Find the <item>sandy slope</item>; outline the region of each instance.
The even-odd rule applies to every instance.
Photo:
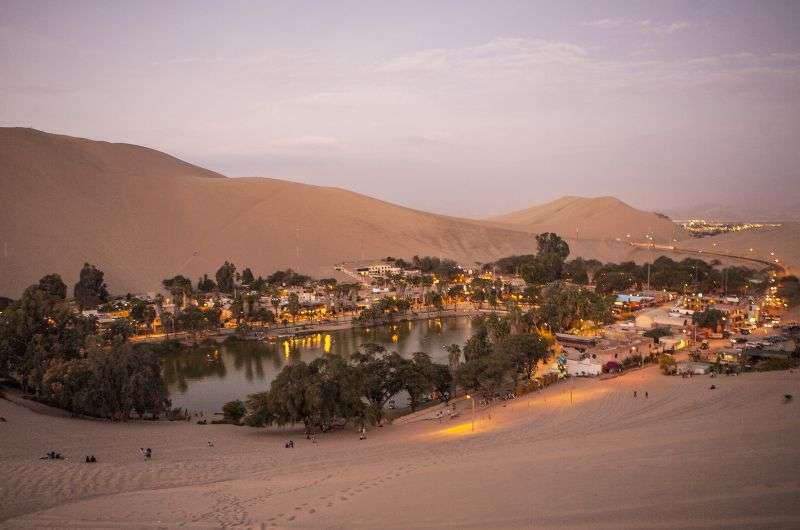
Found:
[[[423,254],[451,257],[468,264],[534,249],[532,235],[473,221],[436,215],[405,208],[343,190],[258,178],[230,179],[145,148],[58,136],[29,129],[0,128],[0,269],[0,295],[15,296],[45,273],[60,272],[71,287],[84,260],[95,263],[104,270],[110,287],[115,292],[156,290],[163,278],[180,272],[194,278],[205,272],[213,273],[226,258],[253,268],[255,274],[267,274],[278,268],[291,267],[318,275],[331,273],[333,263],[354,259]]]
[[[84,261],[95,263],[106,272],[106,279],[113,293],[157,291],[163,278],[179,273],[195,278],[204,273],[213,273],[226,258],[253,269],[256,274],[267,274],[278,268],[291,267],[318,276],[334,275],[332,265],[344,261],[419,254],[450,257],[467,266],[509,255],[535,252],[534,233],[555,230],[569,241],[573,256],[591,257],[606,261],[646,261],[658,255],[626,245],[627,236],[642,242],[645,234],[654,233],[656,243],[666,244],[675,236],[681,245],[712,245],[711,238],[687,241],[673,223],[655,214],[639,211],[611,197],[587,199],[569,196],[547,204],[486,221],[460,219],[413,210],[340,189],[317,187],[272,179],[252,178],[230,179],[147,148],[54,135],[30,129],[0,127],[0,295],[14,297],[46,273],[59,272],[71,288]],[[800,238],[794,224],[776,232],[731,235],[731,245],[741,252],[752,246],[786,248],[786,261],[800,264]],[[762,243],[749,241],[750,237],[767,239]]]
[[[469,414],[441,423],[426,421],[375,429],[363,443],[351,431],[322,436],[316,447],[296,433],[170,423],[122,425],[42,416],[0,400],[0,414],[10,421],[0,424],[0,462],[6,478],[0,485],[0,526],[11,528],[151,528],[162,527],[217,528],[222,526],[297,528],[784,528],[800,526],[800,460],[798,403],[783,404],[781,397],[786,391],[800,396],[800,374],[783,372],[718,378],[665,378],[652,367],[614,380],[567,383],[493,411],[491,420],[481,410],[476,434],[470,432]],[[38,455],[54,447],[74,458],[90,452],[99,456],[99,464],[39,461]],[[143,462],[136,452],[144,445],[154,448],[155,460]],[[295,450],[283,449],[283,441],[291,436],[299,441]],[[649,391],[649,399],[632,398],[633,388]]]
[[[668,219],[655,213],[636,209],[613,197],[599,197],[593,198],[566,196],[553,201],[526,209],[490,218],[489,221],[525,229],[537,233],[551,230],[565,237],[576,237],[581,239],[613,241],[619,238],[624,242],[629,236],[634,241],[644,241],[647,235],[652,235],[657,243],[668,244],[675,239],[681,240],[687,237],[683,229]]]
[[[717,236],[690,240],[681,242],[681,246],[709,251],[716,251],[745,256],[753,256],[759,259],[771,260],[775,258],[779,259],[781,263],[789,267],[791,273],[797,274],[800,267],[800,222],[787,222],[780,226],[735,233],[723,234]]]

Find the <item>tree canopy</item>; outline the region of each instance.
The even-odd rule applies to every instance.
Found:
[[[75,300],[81,309],[92,309],[107,301],[109,297],[107,287],[104,281],[104,273],[93,265],[85,263],[79,274],[79,280],[74,287],[74,296]]]

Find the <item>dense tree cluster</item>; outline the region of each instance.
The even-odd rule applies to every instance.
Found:
[[[338,422],[351,422],[355,424],[380,423],[383,419],[387,402],[403,390],[408,393],[412,408],[416,408],[424,396],[437,392],[441,399],[449,399],[450,373],[446,366],[433,363],[425,353],[414,354],[411,359],[405,359],[394,352],[388,352],[380,345],[368,344],[350,358],[334,354],[318,358],[309,363],[298,361],[284,367],[272,383],[268,392],[254,394],[248,397],[246,423],[256,426],[302,423],[309,429],[325,430]]]
[[[789,304],[792,305],[800,304],[800,280],[796,277],[798,276],[790,275],[781,278],[778,287],[778,295],[782,298],[786,299]]]
[[[763,275],[758,271],[746,267],[734,266],[720,269],[717,260],[710,263],[689,257],[679,262],[662,255],[652,263],[639,265],[633,262],[611,263],[602,264],[599,260],[578,258],[566,262],[570,246],[557,235],[549,232],[537,235],[538,254],[509,256],[484,266],[484,270],[493,270],[505,274],[520,274],[531,286],[540,286],[561,280],[580,285],[594,284],[598,292],[605,293],[619,292],[634,289],[642,289],[647,286],[649,269],[649,284],[652,289],[678,291],[689,289],[702,292],[722,291],[735,294],[748,294],[752,289],[753,280],[758,282]]]
[[[680,292],[689,289],[704,292],[722,291],[735,294],[747,294],[751,289],[752,280],[758,280],[761,275],[758,271],[745,267],[734,266],[718,269],[718,262],[708,263],[702,260],[687,258],[681,261],[676,261],[662,255],[649,265],[650,288],[659,290],[663,289]],[[638,265],[631,261],[618,264],[604,264],[596,274],[596,289],[607,293],[632,289],[641,289],[647,285],[648,273],[648,264]]]
[[[464,362],[457,369],[458,384],[468,391],[480,393],[486,397],[493,397],[501,391],[511,391],[515,389],[518,381],[529,382],[535,372],[537,364],[547,358],[550,344],[548,340],[526,324],[520,329],[513,320],[515,315],[505,318],[492,315],[474,317],[472,325],[474,331],[463,348]],[[522,332],[512,333],[512,328],[517,328]]]
[[[541,295],[542,301],[536,312],[536,320],[554,332],[559,332],[581,327],[582,322],[590,321],[597,325],[611,323],[613,319],[613,298],[605,294],[561,282],[555,282],[543,287]]]
[[[397,258],[387,258],[387,261],[393,262],[396,266],[406,270],[417,269],[423,274],[432,275],[447,282],[463,272],[456,262],[450,259],[428,256],[421,256],[415,255],[410,262]]]
[[[92,309],[108,300],[109,294],[104,279],[104,273],[93,265],[85,263],[79,274],[79,280],[74,287],[74,297],[76,302],[81,309]],[[41,280],[45,280],[46,277]]]
[[[373,325],[391,322],[395,317],[408,311],[411,305],[409,300],[401,298],[382,297],[369,307],[362,309],[359,315],[355,318],[355,322],[364,325]]]
[[[703,311],[695,312],[692,316],[692,323],[698,327],[711,329],[715,331],[724,329],[725,313],[720,310],[712,308],[708,308]]]
[[[66,287],[57,275],[47,275],[38,284],[27,287],[20,299],[10,304],[0,315],[0,375],[16,379],[23,389],[39,399],[78,413],[118,419],[127,418],[131,412],[160,414],[168,406],[167,393],[156,357],[147,348],[134,348],[125,341],[131,331],[112,326],[112,337],[99,336],[96,320],[73,311],[64,299]],[[107,298],[102,271],[86,264],[76,287],[76,294],[83,297],[82,307],[94,306]],[[144,320],[151,318],[143,308],[137,315]]]
[[[133,411],[141,415],[149,413],[157,415],[169,408],[168,391],[161,375],[157,356],[146,346],[134,347],[129,343],[117,339],[111,346],[103,347],[98,344],[91,344],[82,356],[73,359],[55,358],[47,363],[42,380],[40,396],[49,402],[74,413],[120,420],[128,418]]]

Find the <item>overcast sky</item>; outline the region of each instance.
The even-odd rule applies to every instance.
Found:
[[[615,195],[637,206],[665,210],[683,203],[741,204],[746,200],[798,204],[800,182],[800,1],[545,2],[255,2],[112,2],[0,1],[0,124],[150,146],[231,176],[268,176],[350,189],[413,207],[458,215],[480,216],[517,209],[565,195]]]

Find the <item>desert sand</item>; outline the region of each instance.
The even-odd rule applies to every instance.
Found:
[[[641,250],[627,244],[628,239],[641,242],[649,232],[659,244],[710,246],[719,239],[738,253],[753,247],[779,247],[790,265],[800,264],[800,238],[797,225],[785,225],[782,229],[691,240],[668,218],[636,209],[611,197],[590,198],[568,197],[526,210],[482,221],[455,218],[406,208],[349,191],[266,178],[229,178],[145,147],[88,140],[20,128],[0,128],[0,289],[0,296],[15,297],[46,273],[58,272],[71,289],[85,260],[103,269],[110,290],[115,293],[159,291],[162,279],[181,273],[195,280],[204,273],[213,274],[226,258],[263,276],[286,266],[319,277],[335,276],[335,263],[392,256],[408,258],[416,254],[451,258],[468,267],[513,254],[535,253],[535,233],[553,230],[569,241],[573,256],[618,262],[628,260],[643,262],[669,252]]]
[[[682,240],[688,237],[684,229],[666,217],[656,213],[639,210],[614,197],[583,197],[565,196],[553,201],[526,209],[490,218],[489,221],[530,231],[536,233],[551,231],[570,238],[609,241],[621,240],[646,241],[646,236],[650,235],[658,244],[672,244],[673,240]]]
[[[163,278],[180,273],[195,279],[204,273],[213,274],[225,259],[264,275],[288,266],[319,277],[332,275],[335,263],[357,259],[376,259],[390,256],[431,255],[454,258],[466,264],[495,259],[506,255],[535,251],[534,237],[526,232],[413,210],[340,189],[320,187],[266,178],[227,178],[150,149],[50,134],[30,129],[0,128],[0,255],[0,295],[15,297],[46,273],[59,272],[71,288],[84,261],[92,262],[105,271],[110,290],[115,293],[157,291]]]
[[[0,527],[9,528],[388,528],[787,528],[800,526],[800,426],[797,401],[782,403],[785,392],[800,396],[800,373],[777,372],[728,377],[667,378],[652,367],[609,380],[576,380],[512,401],[489,412],[479,409],[473,434],[467,404],[460,401],[461,416],[452,420],[418,420],[372,429],[364,442],[351,430],[321,435],[315,446],[298,431],[164,422],[119,424],[41,415],[0,399],[0,412],[9,422],[0,424],[0,461],[5,479],[0,484]],[[67,454],[67,461],[38,460],[49,449]],[[139,454],[139,447],[153,447],[154,459],[146,462]],[[95,453],[100,463],[84,464],[82,458]],[[289,437],[297,442],[294,450],[282,446]]]
[[[750,256],[771,261],[776,258],[789,269],[789,273],[797,274],[800,267],[800,222],[787,222],[778,227],[766,227],[748,231],[723,234],[712,237],[686,240],[680,243],[682,247],[721,252],[742,256]]]

